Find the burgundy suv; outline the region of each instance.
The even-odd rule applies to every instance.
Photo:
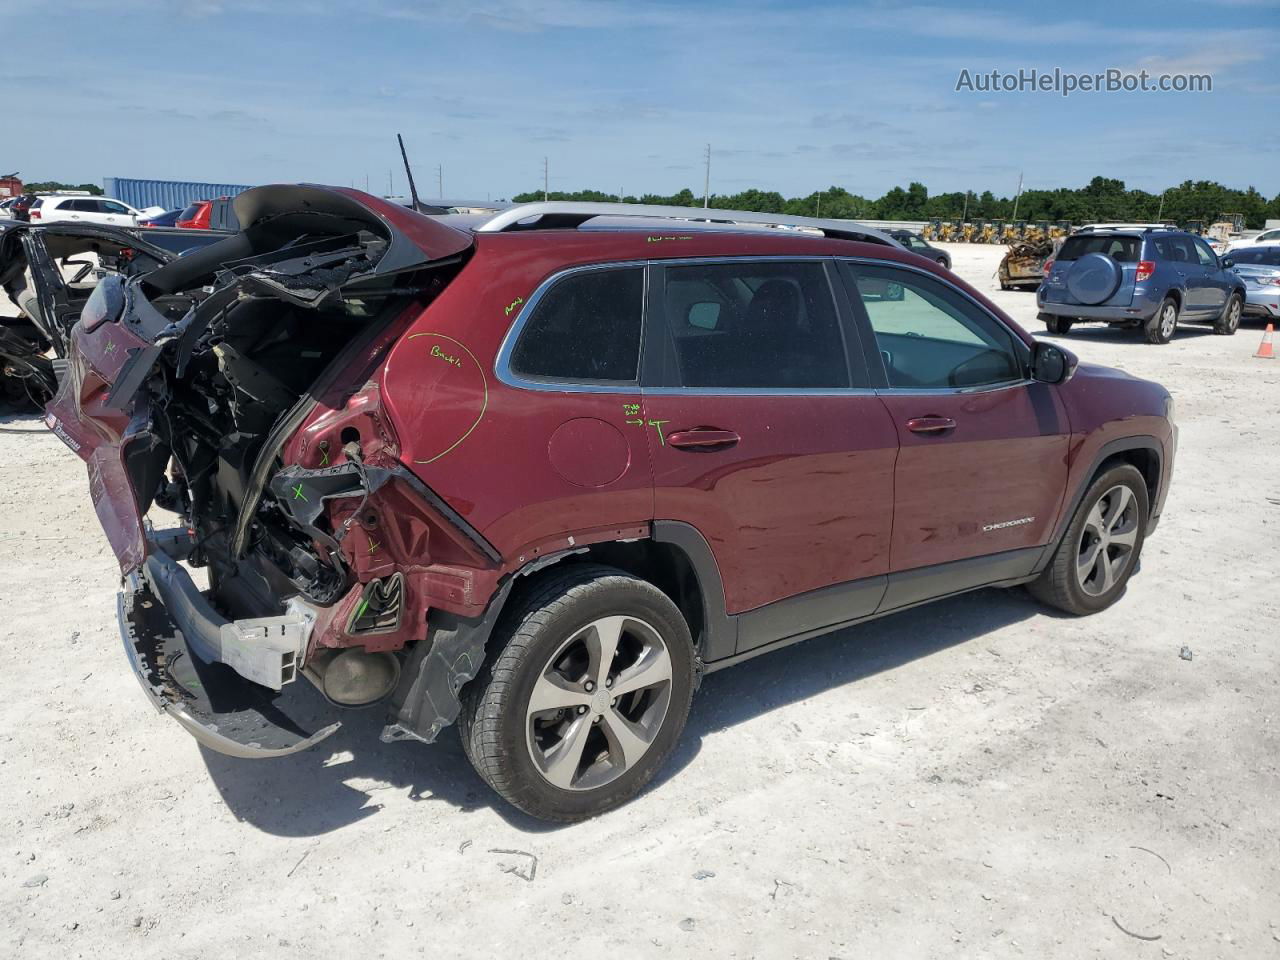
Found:
[[[126,649],[148,696],[209,748],[245,758],[289,754],[332,734],[337,721],[316,731],[282,689],[303,674],[338,708],[388,701],[384,740],[432,740],[455,718],[475,769],[509,802],[542,819],[577,820],[627,801],[655,774],[681,734],[700,675],[830,630],[978,587],[1025,584],[1046,603],[1078,615],[1107,608],[1122,592],[1166,496],[1176,438],[1167,391],[1035,340],[954,275],[856,223],[794,219],[774,230],[769,217],[679,209],[548,203],[519,207],[490,218],[426,217],[351,189],[275,185],[245,192],[234,203],[243,230],[135,279],[104,279],[84,309],[47,423],[88,464],[91,497],[127,580],[119,608]],[[144,520],[153,505],[181,517],[171,530]],[[197,588],[187,567],[207,570],[208,589]]]

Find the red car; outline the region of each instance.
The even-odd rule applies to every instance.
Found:
[[[228,231],[235,231],[239,229],[239,225],[235,218],[232,197],[224,196],[211,200],[202,200],[191,203],[179,214],[175,224],[179,228]]]
[[[334,732],[305,725],[298,698],[279,693],[303,674],[338,708],[388,701],[384,740],[432,740],[456,718],[467,754],[486,782],[518,808],[549,820],[577,820],[625,802],[649,781],[679,739],[700,675],[818,634],[977,587],[1025,584],[1049,605],[1080,615],[1106,608],[1122,594],[1167,494],[1177,435],[1166,390],[1112,369],[1083,365],[1059,346],[1036,341],[954,274],[857,224],[713,211],[725,223],[692,222],[703,210],[562,203],[531,204],[485,218],[428,217],[353,190],[307,186],[256,187],[234,201],[243,230],[136,279],[106,278],[85,307],[47,423],[89,465],[90,495],[127,580],[120,617],[131,662],[150,698],[211,749],[247,758],[293,753]],[[176,513],[173,530],[143,523],[152,505]],[[210,589],[197,589],[186,566],[207,568]]]
[[[175,222],[176,227],[189,229],[209,229],[212,200],[199,200],[191,203],[181,212]]]

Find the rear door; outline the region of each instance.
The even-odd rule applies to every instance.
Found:
[[[902,445],[895,472],[895,499],[891,568],[897,572],[1026,549],[1047,543],[1066,488],[1069,424],[1055,387],[1028,379],[1029,348],[998,319],[958,288],[922,271],[875,261],[845,262],[847,286],[868,341],[872,372]]]
[[[799,602],[780,621],[741,621],[738,652],[793,633],[874,612],[883,593],[891,532],[893,467],[899,441],[884,406],[869,387],[865,364],[845,306],[833,297],[834,263],[828,259],[735,258],[651,263],[649,326],[642,408],[627,420],[633,430],[646,432],[654,468],[656,517],[693,523],[711,546],[723,582],[727,613],[738,614],[841,583],[852,587],[823,595],[828,604]]]
[[[1195,246],[1189,236],[1171,236],[1163,239],[1163,246],[1178,286],[1182,289],[1184,295],[1182,309],[1183,315],[1204,313],[1208,305],[1209,295],[1205,288],[1206,281],[1205,272]]]

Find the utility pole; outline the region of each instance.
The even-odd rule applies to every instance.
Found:
[[[442,164],[438,164],[437,172],[438,174],[438,197],[443,200]]]
[[[389,167],[388,174],[388,196],[394,196],[393,176],[393,172]]]
[[[815,218],[820,218],[820,211],[821,193],[819,193],[816,198],[815,211]]]
[[[367,193],[369,192],[369,176],[367,172],[364,176],[364,192]]]
[[[1017,218],[1017,213],[1020,197],[1023,187],[1023,173],[1020,171],[1018,187],[1013,208],[1013,214],[1011,219],[1016,220]]]
[[[709,208],[709,182],[711,159],[711,145],[707,143],[705,153],[705,168],[704,191],[704,209]]]
[[[548,158],[544,155],[544,202],[548,200],[549,188],[549,167]]]
[[[969,196],[970,191],[966,190],[963,210],[962,217],[962,222],[967,221],[967,211]]]
[[[1159,206],[1156,221],[1158,223],[1162,222],[1162,215],[1163,207],[1165,196],[1165,192],[1161,193]]]

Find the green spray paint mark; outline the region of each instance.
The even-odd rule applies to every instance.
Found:
[[[358,621],[365,613],[369,605],[369,600],[365,597],[361,602],[357,608],[354,619]]]
[[[665,446],[665,437],[661,426],[671,421],[669,420],[657,420],[651,419],[647,421],[649,425],[655,427],[660,440],[660,445]]]
[[[105,354],[112,354],[115,352],[117,345],[114,341],[108,341],[105,348]]]
[[[300,499],[307,503],[307,499],[303,493],[303,484],[300,483],[292,488],[294,499]]]
[[[320,466],[323,467],[329,465],[329,456],[327,446],[321,448],[321,461]]]
[[[516,297],[509,305],[504,308],[504,314],[509,317],[512,312],[520,305],[524,303],[522,297]]]

